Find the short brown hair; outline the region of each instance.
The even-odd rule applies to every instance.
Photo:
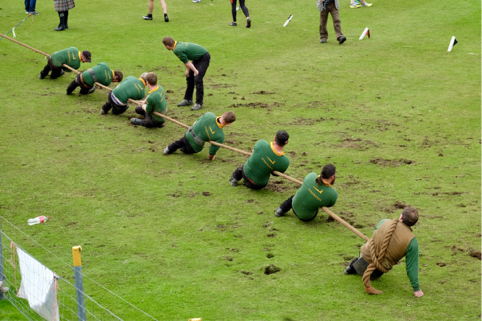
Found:
[[[162,41],[165,46],[167,45],[172,46],[176,43],[175,42],[173,38],[168,36],[164,37]]]
[[[284,130],[279,130],[276,134],[276,143],[280,146],[285,146],[289,139],[289,134]]]
[[[157,84],[157,75],[155,73],[151,72],[149,72],[146,76],[146,81],[152,86]]]
[[[119,82],[121,82],[123,78],[123,73],[120,71],[116,70],[115,72],[114,70],[114,74],[118,81]]]
[[[419,218],[419,216],[418,211],[413,207],[409,206],[405,208],[402,213],[402,222],[406,224],[408,226],[412,226],[416,224]]]
[[[229,111],[225,113],[224,113],[222,117],[223,117],[223,118],[226,123],[231,123],[235,121],[236,120],[236,116],[234,112],[233,111]]]

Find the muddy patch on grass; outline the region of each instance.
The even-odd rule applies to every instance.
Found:
[[[402,165],[410,165],[416,163],[412,160],[410,160],[402,158],[397,160],[393,160],[378,158],[376,158],[369,161],[370,163],[378,165],[385,167],[398,167]]]
[[[299,125],[312,125],[319,122],[328,121],[332,121],[335,119],[333,118],[325,118],[321,117],[317,119],[310,119],[302,117],[298,118],[295,118],[292,122],[292,124]]]
[[[470,256],[473,257],[478,258],[476,259],[481,260],[481,252],[479,251],[471,250],[469,253]]]
[[[278,192],[283,192],[289,189],[290,187],[283,183],[285,183],[286,182],[279,180],[271,180],[265,188],[267,190]]]
[[[280,270],[282,269],[272,264],[271,264],[267,266],[266,266],[264,270],[264,274],[268,275],[282,271]]]
[[[253,92],[253,94],[267,95],[276,94],[276,92],[270,92],[262,90],[258,92]]]
[[[345,138],[342,143],[333,145],[334,147],[341,148],[349,148],[358,150],[363,151],[367,150],[371,148],[375,148],[379,145],[370,140],[363,140],[360,138]]]
[[[409,206],[411,206],[399,201],[395,201],[395,203],[393,205],[394,208],[397,209],[404,209]]]

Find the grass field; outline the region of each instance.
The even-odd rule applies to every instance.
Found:
[[[414,230],[420,246],[419,280],[425,297],[415,298],[405,271],[405,260],[372,285],[385,292],[378,296],[365,295],[361,277],[343,275],[343,270],[365,241],[322,213],[311,223],[300,222],[291,211],[285,218],[274,217],[274,210],[299,187],[293,182],[273,177],[265,190],[256,191],[228,185],[231,174],[247,157],[221,148],[215,161],[207,161],[207,150],[195,155],[161,155],[165,146],[183,136],[185,130],[171,122],[161,129],[150,130],[130,125],[128,118],[135,115],[132,105],[123,116],[98,115],[108,91],[99,89],[89,96],[64,95],[73,73],[54,80],[37,78],[46,61],[42,55],[5,39],[0,40],[0,92],[4,102],[0,107],[0,215],[69,264],[73,246],[81,244],[84,274],[159,320],[185,320],[196,317],[211,320],[476,320],[481,317],[481,188],[481,1],[467,1],[457,5],[433,0],[396,2],[374,1],[371,8],[350,9],[346,0],[339,11],[347,42],[338,46],[330,19],[328,44],[319,44],[319,15],[314,1],[246,1],[254,26],[244,29],[243,14],[238,10],[238,28],[230,27],[230,2],[168,0],[169,23],[163,22],[160,4],[155,2],[154,21],[141,20],[147,12],[147,1],[78,1],[69,16],[69,30],[54,32],[59,20],[51,2],[38,1],[36,21],[28,20],[15,29],[17,40],[48,54],[72,46],[92,52],[92,64],[83,64],[81,71],[101,62],[135,77],[146,71],[154,71],[167,93],[169,116],[190,125],[204,112],[222,113],[234,109],[238,120],[225,128],[226,144],[250,152],[258,139],[272,140],[277,130],[284,129],[291,135],[285,150],[292,163],[286,174],[300,180],[311,171],[319,172],[325,163],[336,164],[338,201],[332,210],[369,237],[380,219],[398,217],[404,205],[417,207],[421,217]],[[184,66],[160,41],[165,36],[206,46],[213,57],[205,79],[205,107],[197,112],[175,106],[182,100],[185,87]],[[2,220],[2,231],[60,275],[72,280],[71,270]],[[124,320],[150,320],[144,315],[110,296],[87,278],[84,291]],[[5,1],[0,4],[0,33],[6,33],[26,16],[21,2]],[[0,320],[23,320],[17,311],[4,301],[0,303]],[[46,224],[27,226],[27,219],[40,215],[51,216]],[[371,39],[357,40],[366,26],[370,28]],[[459,41],[451,53],[446,52],[452,35]],[[277,273],[264,274],[270,264],[280,269]],[[286,28],[281,27],[291,13],[294,17]]]

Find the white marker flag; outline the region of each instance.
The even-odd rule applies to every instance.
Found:
[[[294,15],[290,15],[288,19],[284,24],[283,27],[286,27],[291,20],[293,16]]]
[[[451,39],[448,49],[448,52],[451,52],[453,48],[454,45],[457,44],[457,41],[454,35]]]
[[[368,26],[363,32],[360,37],[359,40],[362,40],[365,36],[366,35],[367,35],[369,39],[370,37],[370,32]]]

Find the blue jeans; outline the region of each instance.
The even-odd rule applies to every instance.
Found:
[[[36,0],[25,0],[25,8],[26,12],[31,12],[35,11],[36,4]]]

